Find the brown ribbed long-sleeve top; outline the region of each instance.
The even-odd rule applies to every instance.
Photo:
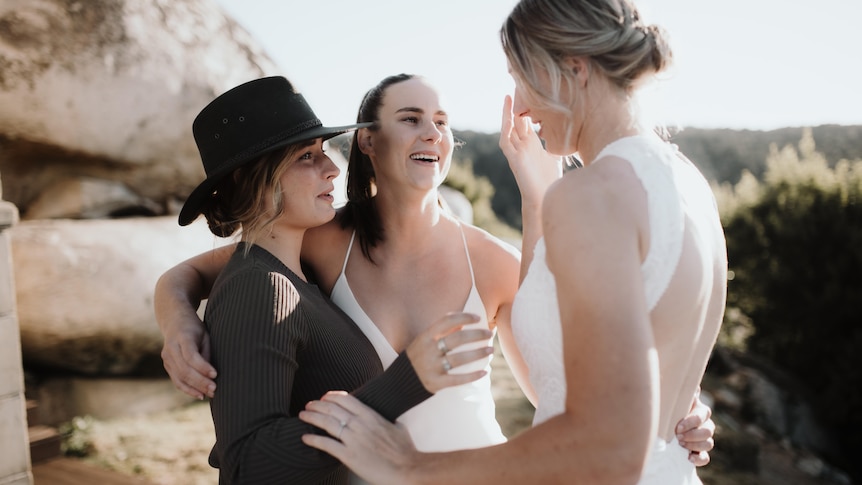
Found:
[[[307,446],[300,441],[303,434],[322,431],[299,420],[297,415],[309,401],[318,399],[330,390],[347,390],[391,421],[429,396],[404,353],[384,372],[376,351],[358,327],[313,285],[303,281],[274,256],[258,246],[251,245],[248,255],[242,255],[245,244],[241,243],[213,286],[205,312],[205,322],[211,338],[212,362],[218,370],[217,391],[210,404],[217,438],[210,457],[210,465],[219,468],[219,484],[347,484],[348,470],[330,455]]]

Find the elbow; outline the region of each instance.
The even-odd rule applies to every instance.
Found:
[[[633,436],[628,436],[623,440],[614,438],[604,442],[602,447],[593,442],[593,451],[597,454],[589,461],[595,465],[590,476],[595,483],[612,483],[616,485],[635,485],[639,482],[646,467],[649,453],[650,441],[646,439],[640,439]]]
[[[620,467],[621,474],[612,482],[615,483],[629,485],[636,485],[641,479],[644,469],[645,462],[635,463],[633,462]]]
[[[614,468],[616,477],[611,482],[616,484],[635,485],[640,481],[647,463],[648,455],[648,449],[637,447],[631,447],[626,453],[620,456]]]

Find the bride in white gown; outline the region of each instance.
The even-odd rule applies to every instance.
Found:
[[[700,483],[686,451],[677,443],[673,425],[686,414],[701,380],[720,327],[725,305],[727,266],[725,240],[711,189],[697,169],[672,145],[658,137],[638,112],[634,94],[646,80],[667,67],[672,57],[663,29],[643,23],[631,0],[522,0],[509,16],[500,33],[516,88],[514,101],[507,99],[500,142],[521,189],[524,226],[521,285],[513,309],[513,333],[529,370],[529,380],[538,397],[534,426],[503,444],[487,448],[446,453],[417,453],[405,432],[388,424],[355,400],[338,392],[310,405],[300,417],[333,433],[340,422],[349,422],[339,440],[307,435],[304,442],[334,455],[372,483],[602,483],[679,484]],[[529,123],[538,123],[548,153],[563,155],[577,153],[585,166],[559,177],[559,165],[549,161]]]

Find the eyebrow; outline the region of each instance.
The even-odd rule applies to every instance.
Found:
[[[422,109],[417,107],[405,107],[397,110],[396,113],[409,112],[413,112],[423,114],[426,112]],[[445,111],[441,110],[440,110],[435,113],[437,115],[448,116],[448,115]]]

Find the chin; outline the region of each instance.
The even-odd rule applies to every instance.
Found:
[[[557,144],[552,142],[546,141],[545,144],[545,150],[549,153],[555,156],[567,156],[573,152],[568,151],[565,146]]]

